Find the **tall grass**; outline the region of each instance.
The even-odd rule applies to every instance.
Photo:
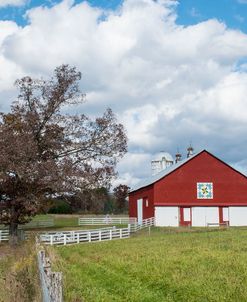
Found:
[[[192,302],[221,301],[247,301],[247,229],[231,229],[223,231],[202,231],[176,232],[165,229],[153,228],[150,237],[146,230],[129,239],[89,244],[85,244],[54,248],[49,249],[53,253],[58,271],[64,272],[65,301],[106,302],[112,301],[131,302],[171,302],[188,301]]]
[[[36,251],[34,245],[31,241],[28,241],[14,249],[5,244],[0,245],[0,302],[35,302],[41,301],[40,295],[39,282],[39,277],[37,267],[37,260]]]

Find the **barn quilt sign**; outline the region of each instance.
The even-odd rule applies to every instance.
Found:
[[[197,183],[197,199],[213,199],[213,183]]]

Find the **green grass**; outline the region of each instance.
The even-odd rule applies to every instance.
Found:
[[[40,228],[41,230],[46,231],[57,229],[62,230],[74,230],[78,229],[83,230],[103,228],[111,226],[112,225],[105,225],[107,224],[101,225],[83,225],[79,226],[78,223],[78,217],[83,217],[79,215],[63,215],[55,214],[53,215],[39,215],[34,218],[36,220],[43,220],[51,218],[55,219],[54,220],[54,225],[53,227],[43,228],[45,227]],[[117,227],[123,228],[128,226],[127,225],[117,225],[113,224]]]
[[[83,217],[83,215],[75,215],[67,214],[69,215],[61,214],[49,214],[45,215],[38,215],[33,218],[34,222],[36,220],[47,220],[51,218],[54,219],[54,226],[50,227],[28,228],[25,230],[41,231],[43,232],[57,230],[61,231],[64,230],[85,230],[103,228],[108,227],[113,225],[105,225],[107,224],[101,225],[85,225],[79,226],[78,223],[78,217]],[[113,224],[117,227],[123,228],[127,227],[127,223],[126,225],[117,225]],[[2,225],[0,225],[0,229],[2,229],[5,227]],[[100,217],[100,214],[99,216],[96,217]]]
[[[51,228],[61,228],[74,227],[78,227],[78,216],[76,215],[51,215],[47,214],[49,215],[38,215],[33,218],[34,221],[41,220],[46,220],[51,218],[54,219],[54,227]],[[38,229],[46,229],[48,228],[42,227]],[[3,226],[0,225],[0,229],[2,227],[3,229]]]
[[[54,215],[48,214],[46,215],[38,215],[32,220],[46,220],[51,218],[54,219],[54,227],[58,228],[69,227],[78,226],[78,216],[76,215]]]
[[[229,301],[247,302],[247,229],[231,229],[219,231],[193,230],[187,231],[178,229],[173,230],[153,228],[149,237],[147,229],[129,239],[104,242],[100,243],[84,244],[63,247],[49,248],[56,264],[56,268],[64,273],[64,287],[65,301],[106,302],[157,302],[188,302]]]

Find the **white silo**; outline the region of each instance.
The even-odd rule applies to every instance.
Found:
[[[173,157],[167,152],[162,151],[157,154],[156,154],[154,158],[151,162],[152,175],[154,175],[165,169],[170,166],[174,163]]]

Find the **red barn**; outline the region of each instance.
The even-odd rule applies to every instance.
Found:
[[[204,150],[165,169],[141,183],[129,193],[129,216],[137,218],[140,223],[145,218],[155,217],[157,226],[206,226],[209,224],[228,223],[232,226],[236,226],[247,225],[247,177],[207,151]]]

